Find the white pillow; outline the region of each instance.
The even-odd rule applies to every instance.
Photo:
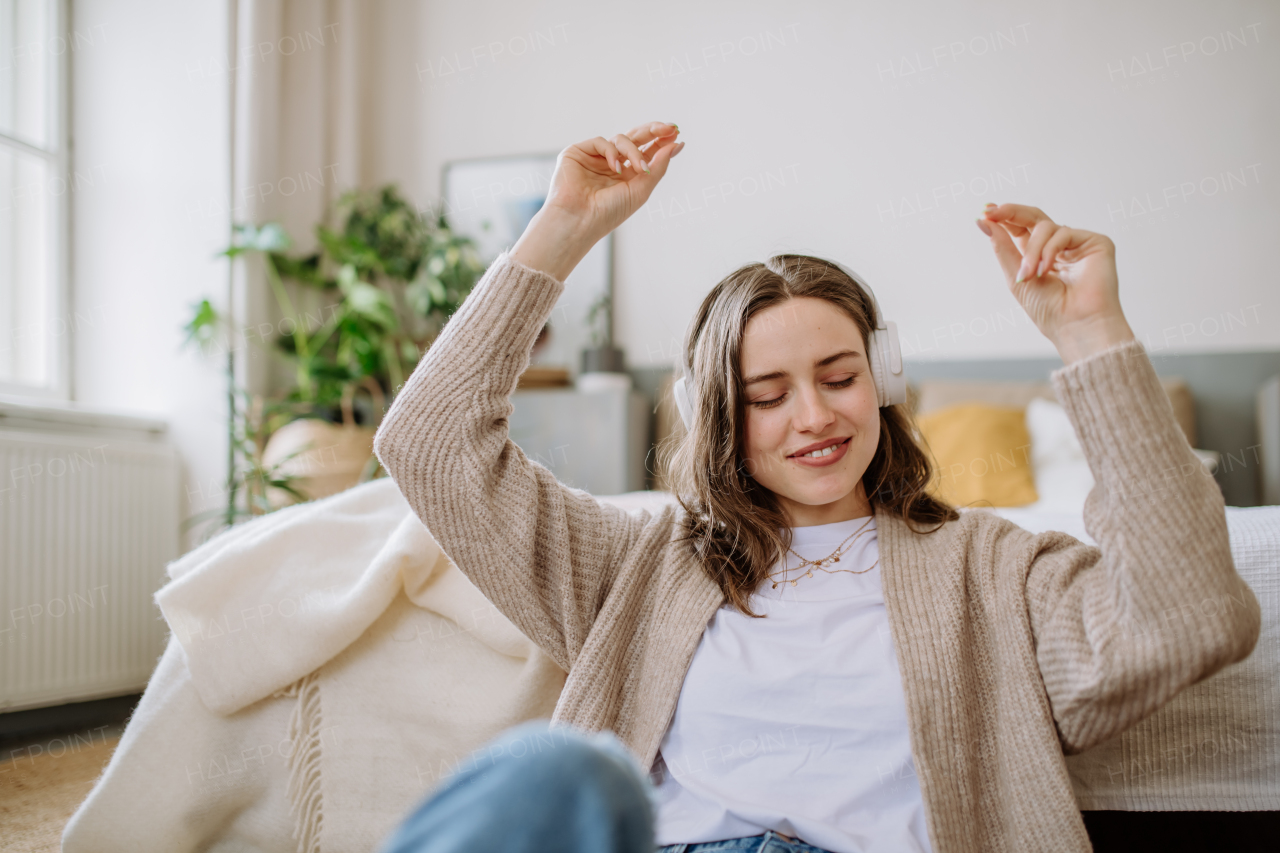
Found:
[[[1041,398],[1032,399],[1026,409],[1026,426],[1032,442],[1031,451],[1034,481],[1039,500],[1026,509],[1082,513],[1086,497],[1095,483],[1083,451],[1065,410],[1059,403]],[[1210,472],[1215,471],[1220,455],[1216,451],[1192,449]]]
[[[1094,484],[1094,479],[1083,451],[1068,417],[1060,403],[1036,397],[1027,405],[1025,419],[1031,441],[1032,467],[1038,501],[1030,509],[1082,513],[1086,497]]]

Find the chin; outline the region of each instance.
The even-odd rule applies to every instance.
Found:
[[[772,491],[798,504],[814,507],[826,506],[847,498],[859,485],[875,451],[872,447],[872,453],[868,453],[865,460],[858,458],[852,453],[831,469],[819,473],[815,471],[800,471],[786,472],[791,475],[769,483],[760,483]]]
[[[833,503],[846,497],[857,488],[861,477],[839,476],[830,478],[828,482],[790,483],[782,494],[798,503],[810,506],[821,506]]]
[[[839,489],[798,489],[786,496],[797,503],[809,506],[823,506],[837,502],[848,496],[856,487],[856,481],[847,488]]]

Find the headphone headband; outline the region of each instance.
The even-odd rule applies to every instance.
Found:
[[[873,328],[867,344],[867,354],[879,404],[881,408],[906,402],[906,377],[902,361],[900,343],[895,322],[885,320],[872,289],[862,277],[839,261],[830,261],[858,285],[870,301],[874,315],[871,319]],[[683,347],[681,353],[682,376],[673,384],[673,395],[679,412],[686,429],[691,429],[695,408],[693,394],[688,380],[692,375],[690,368],[684,361]]]

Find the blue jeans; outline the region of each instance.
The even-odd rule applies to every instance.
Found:
[[[458,771],[429,795],[385,841],[379,853],[656,853],[819,853],[827,852],[771,831],[751,837],[655,848],[655,816],[652,785],[631,754],[612,732],[587,733],[568,726],[549,727],[549,721],[540,718],[510,727],[459,764]]]

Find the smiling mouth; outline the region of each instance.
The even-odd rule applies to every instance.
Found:
[[[794,454],[789,458],[822,458],[830,455],[838,451],[838,450],[851,439],[845,439],[821,449],[802,454]]]

